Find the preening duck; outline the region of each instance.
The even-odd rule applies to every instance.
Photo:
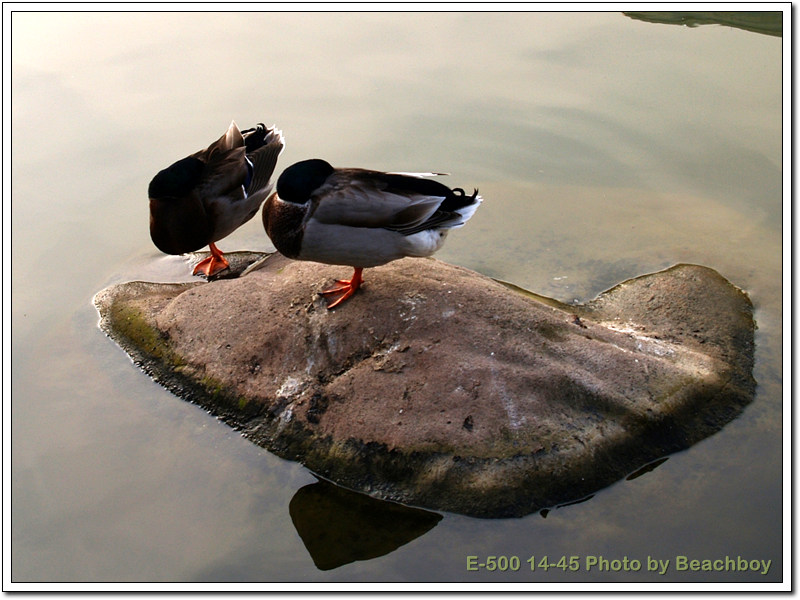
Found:
[[[469,196],[460,188],[451,189],[437,181],[413,174],[390,173],[354,168],[334,168],[324,160],[312,159],[291,165],[278,178],[276,190],[265,202],[262,213],[265,231],[278,251],[288,258],[354,267],[353,276],[348,280],[340,280],[330,289],[321,292],[329,301],[328,309],[337,306],[355,293],[363,282],[362,273],[364,268],[378,266],[400,258],[429,256],[441,248],[449,230],[463,226],[474,213],[482,200],[477,189]]]
[[[150,203],[150,237],[158,249],[167,254],[181,254],[198,250],[208,245],[212,255],[196,265],[192,273],[210,276],[228,267],[228,262],[215,244],[252,218],[272,189],[270,179],[284,145],[282,133],[274,128],[267,129],[263,124],[240,132],[236,124],[232,122],[226,133],[209,146],[175,163],[158,173],[150,183],[148,192]]]

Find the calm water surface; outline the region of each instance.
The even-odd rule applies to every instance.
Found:
[[[11,575],[14,582],[190,581],[430,582],[777,582],[783,576],[782,515],[782,38],[713,24],[694,28],[645,22],[612,12],[492,14],[193,14],[13,13],[12,20],[12,225]],[[146,188],[155,172],[218,137],[233,118],[244,128],[260,121],[282,127],[288,141],[279,168],[315,155],[341,166],[410,171],[446,171],[453,186],[479,187],[486,201],[467,227],[453,234],[438,257],[564,301],[584,301],[624,279],[685,262],[708,265],[751,294],[757,319],[756,398],[740,418],[715,435],[641,476],[616,483],[585,502],[511,520],[482,520],[444,513],[415,529],[400,517],[359,517],[381,511],[326,489],[304,467],[277,458],[149,380],[99,329],[91,298],[102,287],[125,280],[189,281],[186,259],[161,255],[149,240]],[[583,569],[585,557],[674,560],[679,555],[701,560],[735,556],[772,561],[769,573],[614,572]],[[467,572],[466,555],[519,555],[523,568],[516,572]],[[257,218],[220,244],[223,249],[271,250]],[[324,504],[333,542],[319,546],[297,533],[310,524],[316,532],[314,506]],[[580,571],[527,569],[529,556],[579,556]],[[358,543],[338,544],[354,532],[366,533]]]

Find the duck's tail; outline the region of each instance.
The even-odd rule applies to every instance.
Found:
[[[477,194],[479,190],[475,189],[473,195],[469,196],[460,188],[454,188],[431,216],[423,222],[411,227],[403,227],[395,229],[408,236],[427,230],[434,230],[438,231],[459,228],[465,225],[475,212],[483,199]]]
[[[242,132],[246,148],[246,154],[253,167],[252,179],[247,187],[250,194],[267,188],[276,166],[278,158],[284,147],[284,139],[281,131],[273,127],[267,129],[262,122],[255,127]]]
[[[454,228],[462,227],[473,215],[483,200],[476,188],[470,197],[460,188],[456,188],[451,191],[453,191],[453,196],[447,198],[440,207],[440,209],[448,210],[458,215],[459,217],[450,221],[445,227]]]

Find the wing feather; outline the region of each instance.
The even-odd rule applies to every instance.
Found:
[[[219,197],[244,198],[243,187],[248,175],[248,170],[245,158],[245,147],[241,146],[227,151],[217,151],[210,156],[206,157],[206,163],[201,180],[198,185],[198,194],[202,197]]]
[[[390,190],[378,180],[363,178],[338,177],[338,174],[329,179],[318,191],[312,199],[316,205],[310,217],[321,223],[365,227],[397,229],[414,228],[423,224],[434,214],[444,199],[444,196],[431,196],[411,192],[405,193],[399,190]]]
[[[471,216],[480,200],[476,193],[473,197],[465,196],[462,190],[452,190],[438,182],[420,177],[396,173],[388,173],[359,169],[337,169],[312,196],[312,206],[308,217],[321,224],[387,229],[408,236],[429,229],[447,229],[461,226]]]

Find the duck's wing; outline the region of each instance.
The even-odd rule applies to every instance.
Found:
[[[268,188],[279,156],[284,148],[284,139],[281,131],[273,127],[267,130],[263,125],[259,125],[248,136],[245,142],[248,147],[255,147],[247,155],[253,166],[252,178],[247,188],[250,193]]]
[[[429,221],[446,197],[447,187],[431,187],[415,185],[417,181],[427,181],[403,175],[396,175],[352,169],[336,170],[312,197],[313,206],[309,217],[321,223],[360,227],[393,229],[404,233],[418,228]],[[403,182],[404,178],[416,180],[411,182]]]
[[[245,156],[244,146],[234,149],[216,153],[212,156],[208,157],[201,181],[197,185],[197,195],[203,198],[214,198],[227,197],[233,200],[246,197],[244,186],[247,180],[249,171]]]
[[[236,123],[232,122],[228,129],[220,138],[203,150],[191,155],[205,164],[202,177],[197,186],[197,195],[202,198],[211,198],[228,197],[236,199],[245,197],[243,186],[248,179],[249,169],[246,159],[246,149],[244,139]]]
[[[448,176],[450,173],[440,172],[401,172],[388,172],[385,174],[390,176],[395,175],[406,177],[421,178],[433,177],[444,176]]]
[[[208,146],[205,150],[201,152],[210,157],[219,152],[223,153],[227,151],[245,146],[245,141],[243,135],[234,121],[232,121],[227,131],[217,140]]]

